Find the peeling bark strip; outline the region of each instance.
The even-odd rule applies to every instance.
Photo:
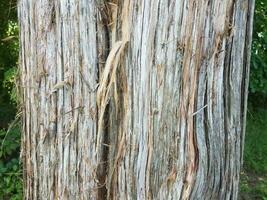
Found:
[[[134,0],[96,0],[41,0],[37,1],[20,0],[18,4],[19,11],[21,47],[20,58],[21,84],[24,111],[23,124],[22,152],[24,167],[24,183],[25,199],[208,199],[237,199],[239,176],[241,166],[246,116],[246,107],[254,0],[216,0],[210,1],[198,0]]]

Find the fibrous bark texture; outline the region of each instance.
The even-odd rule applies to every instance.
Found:
[[[241,168],[246,115],[246,107],[254,0],[168,0],[115,0],[111,1],[99,0],[19,0],[19,11],[21,47],[20,62],[22,99],[23,99],[23,129],[22,152],[24,167],[25,199],[202,199],[237,199],[240,168]]]

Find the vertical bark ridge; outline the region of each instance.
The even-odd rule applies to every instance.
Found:
[[[96,90],[98,79],[98,59],[97,34],[101,35],[101,29],[98,33],[96,28],[98,8],[95,1],[50,1],[44,0],[35,2],[26,0],[20,0],[19,5],[19,14],[21,33],[21,75],[25,116],[24,121],[23,153],[25,185],[25,199],[96,199],[99,185],[97,174],[97,164],[99,159],[96,155],[95,143],[97,136],[97,117]]]
[[[244,61],[243,76],[244,77],[242,81],[242,91],[245,91],[242,95],[242,105],[241,110],[243,110],[243,116],[242,121],[243,126],[242,130],[241,139],[242,144],[241,147],[241,164],[243,164],[243,156],[245,139],[246,125],[247,111],[246,113],[247,107],[248,92],[249,84],[250,65],[251,55],[251,48],[253,28],[253,24],[254,12],[255,2],[253,1],[249,1],[248,4],[247,18],[246,35],[246,41],[244,49]]]
[[[237,199],[239,176],[242,160],[243,141],[249,66],[249,54],[254,3],[252,0],[203,1],[189,0],[154,0],[148,1],[140,0],[86,1],[60,0],[55,1],[43,0],[36,2],[28,0],[19,0],[19,9],[21,48],[20,60],[21,64],[21,78],[24,104],[23,135],[22,141],[25,184],[25,199]]]
[[[241,88],[241,83],[248,81],[243,75],[243,69],[249,68],[242,63],[247,55],[238,49],[243,49],[246,39],[246,24],[249,7],[254,3],[247,1],[225,1],[174,1],[166,2],[158,0],[150,1],[139,1],[131,4],[133,11],[131,18],[130,36],[129,47],[126,51],[125,65],[129,95],[126,136],[123,156],[118,165],[117,180],[113,187],[111,196],[115,199],[129,199],[133,197],[137,199],[224,199],[237,198],[240,166],[240,150],[242,145],[238,139],[239,135],[243,135],[241,124],[244,109],[240,109],[243,94],[246,87]],[[116,133],[121,124],[111,119],[114,126],[110,128],[110,136],[115,137],[110,144],[117,146],[121,139]],[[110,155],[110,161],[117,154],[115,149]],[[120,20],[116,26],[120,29]],[[112,112],[110,118],[114,117]],[[118,8],[118,13],[122,9]],[[119,33],[116,37],[120,37]]]

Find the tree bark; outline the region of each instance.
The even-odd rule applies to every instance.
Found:
[[[193,0],[149,0],[126,0],[120,1],[88,0],[41,0],[37,1],[19,0],[19,13],[21,47],[20,60],[21,85],[23,108],[23,124],[22,155],[24,167],[24,183],[25,199],[224,199],[237,199],[245,130],[247,95],[254,0],[199,1]]]

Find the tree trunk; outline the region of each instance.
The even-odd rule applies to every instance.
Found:
[[[211,1],[195,0],[134,0],[117,1],[93,0],[41,0],[37,1],[19,0],[20,35],[21,43],[20,65],[23,108],[23,127],[22,154],[24,166],[24,181],[25,199],[177,199],[237,199],[240,168],[242,164],[242,156],[246,116],[246,108],[254,0],[215,0]]]

